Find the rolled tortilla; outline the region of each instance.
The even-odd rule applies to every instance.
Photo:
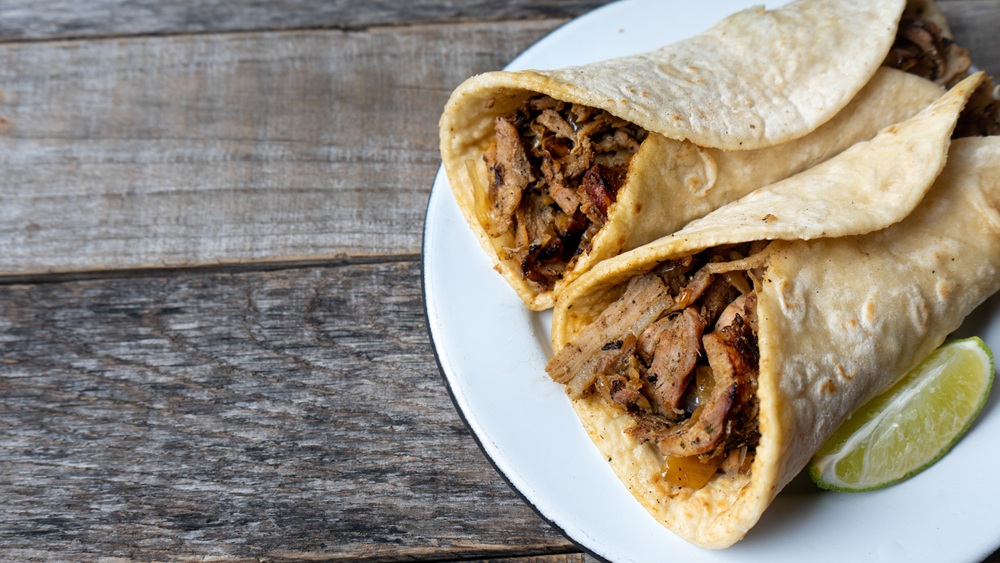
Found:
[[[658,264],[724,245],[753,241],[775,241],[748,262],[763,270],[755,290],[758,352],[756,387],[759,438],[749,472],[714,474],[702,488],[676,487],[662,478],[664,460],[651,443],[642,443],[630,430],[636,419],[596,393],[583,393],[572,402],[590,436],[627,488],[656,519],[688,541],[709,548],[725,548],[744,537],[778,493],[805,465],[812,454],[852,411],[893,383],[952,332],[969,312],[1000,287],[1000,137],[975,137],[948,142],[959,109],[982,76],[967,79],[927,110],[815,168],[725,206],[668,237],[601,263],[568,288],[553,315],[553,347],[558,353],[578,345],[575,337],[623,293],[623,287],[633,278],[651,271]]]
[[[448,179],[461,210],[500,272],[530,309],[549,309],[562,288],[598,262],[672,232],[697,217],[752,190],[801,171],[872,135],[888,124],[910,117],[941,93],[926,81],[879,69],[893,41],[904,2],[900,0],[852,0],[848,1],[800,0],[775,10],[751,9],[733,15],[706,32],[649,53],[576,67],[547,71],[491,72],[471,78],[454,90],[440,121],[441,156]],[[561,278],[540,283],[526,279],[520,263],[506,250],[515,246],[513,234],[490,236],[482,200],[493,175],[483,160],[492,142],[496,118],[507,115],[537,93],[563,101],[601,109],[649,132],[630,164],[616,202],[611,204],[603,227],[568,264]],[[833,119],[841,112],[855,119]]]
[[[941,95],[943,90],[928,80],[887,67],[882,67],[844,110],[813,132],[799,139],[763,149],[744,151],[733,151],[701,147],[688,141],[679,141],[655,135],[649,136],[633,159],[629,177],[616,202],[610,209],[607,222],[592,240],[590,250],[581,254],[557,283],[551,295],[553,299],[571,282],[600,262],[674,232],[690,222],[761,187],[766,186],[812,167],[845,150],[856,142],[872,138],[880,129],[911,117]],[[548,300],[542,295],[535,302]]]

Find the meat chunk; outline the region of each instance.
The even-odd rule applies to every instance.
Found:
[[[736,317],[740,316],[746,319],[748,314],[748,299],[752,299],[751,303],[755,303],[756,299],[754,293],[752,296],[742,295],[731,301],[720,314],[716,322],[715,330],[719,330],[725,327],[733,325],[736,321]]]
[[[739,290],[730,283],[727,276],[722,276],[722,279],[718,279],[707,288],[701,297],[700,302],[702,315],[708,325],[715,325],[723,312],[731,303],[742,295]]]
[[[903,17],[898,27],[897,36],[884,64],[932,80],[939,84],[947,86],[956,78],[967,72],[971,65],[968,51],[954,43],[950,38],[944,36],[941,28],[932,22],[919,18]]]
[[[635,277],[630,281],[623,296],[610,306],[592,323],[585,328],[575,339],[556,354],[547,365],[546,370],[555,381],[566,384],[571,397],[579,397],[591,386],[599,373],[598,369],[613,348],[607,346],[623,339],[627,334],[639,334],[673,304],[673,299],[664,289],[663,282],[654,274]]]
[[[602,225],[606,222],[608,215],[608,209],[615,200],[617,192],[622,181],[622,174],[612,169],[599,165],[594,165],[584,174],[582,183],[577,193],[581,201],[580,208],[593,224]]]
[[[668,319],[665,328],[661,332],[649,367],[645,375],[651,401],[659,414],[674,420],[681,414],[680,403],[700,357],[700,342],[706,325],[705,319],[690,306],[677,315]]]
[[[902,17],[895,41],[883,64],[923,77],[945,86],[953,86],[972,69],[972,62],[967,49],[960,46],[944,33],[940,26],[918,14]],[[960,116],[952,138],[1000,135],[1000,91],[994,86],[992,77],[987,77],[970,98]]]
[[[557,161],[551,155],[547,154],[543,156],[541,168],[544,178],[549,188],[549,194],[563,212],[568,215],[573,215],[580,206],[580,199],[575,190],[567,186],[565,178]]]
[[[676,299],[678,303],[679,307],[688,307],[700,299],[713,284],[714,277],[703,269],[699,269],[688,283],[681,288]]]
[[[648,401],[641,391],[642,382],[639,373],[638,364],[635,354],[636,337],[629,333],[624,340],[606,344],[601,350],[610,353],[601,360],[596,370],[599,374],[595,382],[596,390],[609,400],[622,406],[629,412],[641,412],[650,408]]]
[[[487,164],[492,175],[489,191],[491,205],[489,211],[490,222],[489,227],[490,234],[495,237],[511,230],[513,223],[512,219],[521,202],[524,191],[534,178],[527,156],[516,128],[510,121],[502,117],[496,119],[496,128],[495,145],[486,153]]]
[[[544,109],[537,118],[538,122],[558,136],[568,139],[575,139],[576,135],[574,129],[558,112],[553,109]]]

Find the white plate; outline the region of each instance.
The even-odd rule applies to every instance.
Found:
[[[820,491],[802,476],[785,489],[746,538],[727,550],[709,551],[692,546],[657,524],[622,486],[584,432],[561,387],[549,379],[543,369],[551,351],[548,341],[550,314],[529,312],[498,274],[466,224],[450,192],[444,173],[439,172],[433,187],[426,217],[423,252],[424,286],[429,326],[442,370],[455,403],[483,450],[503,476],[541,515],[579,545],[598,556],[613,561],[876,561],[980,561],[1000,546],[1000,471],[1000,409],[995,391],[969,434],[940,462],[903,484],[877,492],[849,494]],[[750,0],[699,1],[625,0],[596,10],[561,27],[519,56],[508,68],[554,68],[649,50],[707,28],[726,15],[754,3]],[[1000,298],[992,298],[971,317],[960,333],[981,335],[993,349],[1000,352]]]

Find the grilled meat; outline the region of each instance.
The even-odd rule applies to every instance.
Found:
[[[633,417],[634,425],[628,432],[641,441],[652,443],[663,457],[693,457],[724,472],[749,471],[758,437],[757,373],[760,356],[757,348],[756,291],[751,285],[760,275],[736,271],[712,274],[703,267],[706,263],[741,259],[762,247],[757,243],[730,248],[710,250],[693,257],[665,262],[649,273],[629,280],[621,297],[613,303],[551,359],[546,371],[557,381],[566,384],[571,397],[594,392]]]

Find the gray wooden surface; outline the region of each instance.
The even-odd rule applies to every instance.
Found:
[[[536,19],[571,18],[607,2],[600,0],[432,0],[377,0],[361,2],[354,0],[205,0],[201,1],[121,0],[4,0],[0,5],[0,37],[21,40],[191,33],[211,33],[276,29],[333,29],[365,31],[369,28],[406,25],[496,21],[501,22]]]
[[[0,503],[0,560],[464,560],[583,561],[589,558],[523,504],[479,451],[448,398],[427,336],[420,289],[420,243],[424,208],[438,164],[436,120],[451,89],[472,73],[499,68],[543,35],[601,1],[421,2],[0,0]],[[980,66],[1000,75],[1000,0],[947,0],[941,5]]]

